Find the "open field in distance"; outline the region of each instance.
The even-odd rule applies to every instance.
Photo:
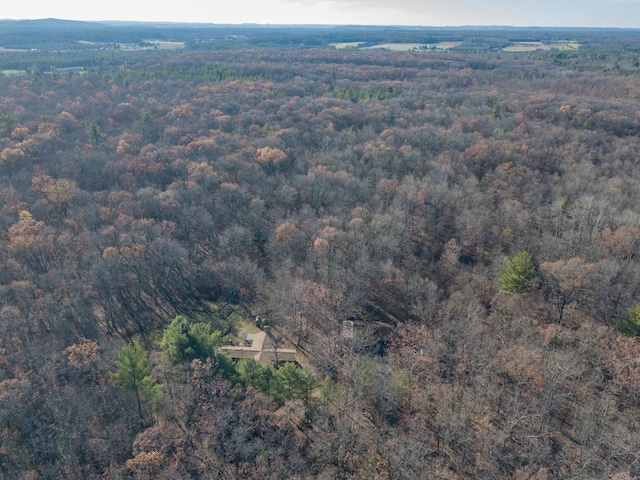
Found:
[[[562,50],[569,51],[576,50],[582,46],[579,43],[574,41],[560,41],[547,44],[542,42],[537,41],[535,42],[514,42],[509,46],[504,48],[503,51],[508,52],[530,52],[540,50],[548,51],[551,50]]]
[[[361,49],[382,49],[394,51],[406,51],[421,50],[425,51],[440,50],[448,50],[462,44],[462,42],[447,41],[449,42],[440,42],[431,44],[417,43],[382,43],[382,44],[365,47]]]
[[[353,49],[357,48],[362,44],[366,42],[339,42],[329,44],[337,49]]]
[[[157,48],[161,50],[178,50],[186,48],[186,43],[182,41],[176,41],[154,40],[148,40],[147,43],[152,44],[153,48]]]

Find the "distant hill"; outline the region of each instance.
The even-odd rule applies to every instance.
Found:
[[[35,28],[55,29],[58,28],[75,28],[80,27],[89,28],[93,28],[96,22],[91,22],[50,18],[44,19],[34,19],[16,20],[4,19],[0,20],[0,25],[5,26],[29,26]]]
[[[181,42],[191,49],[227,48],[231,47],[263,45],[280,46],[325,46],[339,42],[358,42],[370,45],[386,43],[414,43],[425,44],[450,41],[463,42],[465,51],[498,51],[511,42],[528,41],[554,41],[572,39],[583,45],[601,45],[603,41],[614,37],[623,44],[635,44],[638,30],[532,27],[528,28],[504,26],[487,27],[483,26],[448,27],[338,25],[299,25],[183,23],[126,21],[80,21],[50,18],[31,20],[0,20],[0,47],[8,49],[59,51],[119,48],[118,45],[147,45],[150,40]]]

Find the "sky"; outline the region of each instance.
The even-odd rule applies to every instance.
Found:
[[[0,18],[15,19],[30,19],[53,18],[76,20],[174,21],[179,22],[284,24],[334,24],[448,26],[474,25],[617,27],[640,28],[640,0],[428,0],[217,0],[206,2],[199,0],[159,1],[113,0],[89,2],[85,0],[30,0],[6,2],[0,10]]]

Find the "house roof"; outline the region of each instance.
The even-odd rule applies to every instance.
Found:
[[[296,349],[275,348],[271,339],[263,330],[255,334],[249,334],[245,336],[245,340],[251,342],[250,346],[243,345],[237,346],[223,346],[219,350],[226,352],[234,359],[253,358],[257,361],[264,364],[273,365],[283,362],[295,362]]]

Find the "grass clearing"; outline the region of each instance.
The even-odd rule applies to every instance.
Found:
[[[0,46],[0,53],[5,52],[25,52],[30,51],[29,49],[23,49],[11,48],[7,48]]]
[[[565,44],[564,45],[564,49],[569,50],[576,50],[580,48],[581,46],[581,44],[575,41],[569,41]]]
[[[448,50],[452,48],[455,48],[461,45],[462,45],[463,42],[459,41],[451,41],[445,42],[447,41],[443,42],[439,42],[435,44],[436,50]]]
[[[330,43],[332,44],[329,44],[337,49],[355,49],[357,48],[362,44],[366,42],[342,42],[340,43]]]
[[[21,75],[26,74],[26,71],[24,70],[12,70],[8,69],[6,70],[0,70],[0,73],[3,75]]]
[[[424,45],[419,43],[386,43],[367,47],[362,48],[364,49],[384,49],[394,51],[407,51],[418,50]]]
[[[153,49],[174,51],[186,48],[186,42],[178,41],[154,40],[145,40],[146,45],[143,46],[136,43],[119,43],[119,48],[126,51],[133,50],[149,50]],[[95,42],[80,40],[77,42],[84,45],[99,47],[100,46],[109,46],[111,45],[103,42]]]
[[[423,51],[427,52],[432,51],[442,51],[451,49],[460,46],[463,42],[449,41],[444,42],[440,42],[428,44],[416,43],[385,43],[362,48],[363,50],[368,49],[384,49],[392,51]]]
[[[147,43],[152,44],[153,48],[157,48],[161,50],[178,50],[186,48],[186,43],[181,41],[175,41],[153,40],[147,40]]]
[[[514,42],[509,46],[501,49],[506,52],[517,52],[515,53],[539,51],[562,50],[566,51],[571,50],[576,50],[582,46],[579,43],[574,41],[559,41],[546,44],[538,41],[536,42]]]

